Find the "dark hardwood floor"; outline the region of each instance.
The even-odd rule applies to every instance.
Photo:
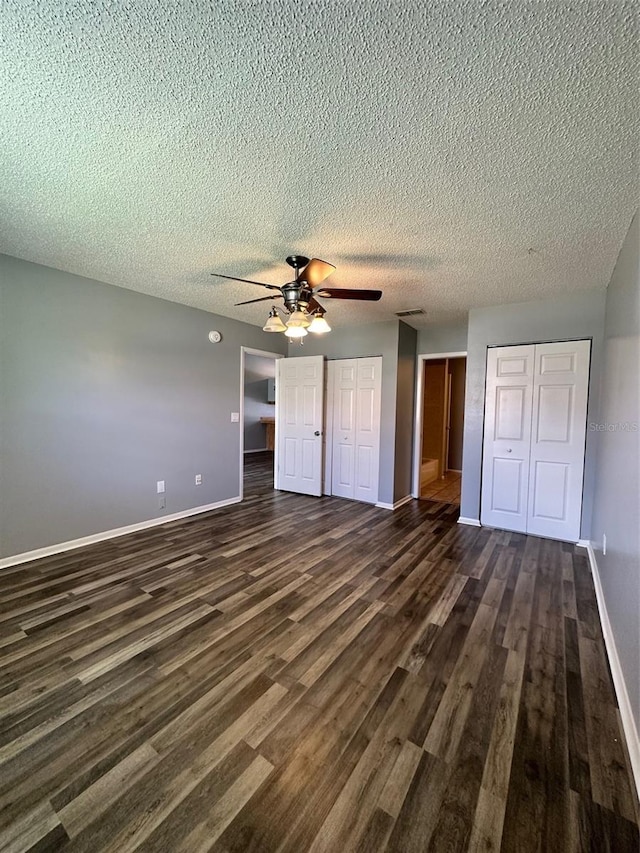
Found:
[[[457,507],[417,500],[394,512],[333,498],[315,499],[273,491],[262,459],[249,461],[245,501],[241,504],[0,572],[0,851],[296,851],[400,851],[638,852],[638,812],[585,553],[568,545],[526,536],[456,525]]]

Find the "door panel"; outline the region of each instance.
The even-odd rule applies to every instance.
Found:
[[[372,433],[374,429],[375,395],[373,388],[358,388],[357,393],[357,419],[358,429],[361,434]]]
[[[575,373],[576,367],[575,352],[561,353],[552,354],[540,353],[540,361],[539,374],[543,376],[560,373]]]
[[[526,421],[526,415],[527,393],[530,387],[524,386],[517,386],[513,387],[497,387],[496,392],[494,440],[503,440],[522,441],[524,436]]]
[[[570,440],[571,432],[571,421],[573,409],[573,387],[569,385],[555,386],[541,385],[539,389],[539,400],[535,435],[537,442],[561,442],[566,444]]]
[[[295,425],[297,416],[297,394],[298,390],[296,386],[292,385],[284,389],[284,420],[289,425]]]
[[[536,345],[536,368],[533,392],[533,408],[535,415],[531,447],[531,472],[529,488],[529,512],[527,532],[542,536],[576,542],[580,536],[584,458],[586,431],[586,417],[590,351],[590,341],[574,341]]]
[[[276,470],[275,488],[312,495],[320,495],[322,491],[322,453],[324,361],[322,356],[280,359],[276,363],[276,391],[278,398],[276,409]]]
[[[524,465],[523,460],[499,458],[493,458],[493,479],[494,487],[491,493],[491,511],[495,512],[508,513],[515,517],[520,517],[523,512],[522,499],[523,495],[522,482]]]
[[[536,461],[531,477],[534,483],[532,514],[534,518],[566,522],[568,513],[568,491],[570,472],[569,465],[560,463]]]
[[[377,484],[374,483],[373,478],[375,467],[373,463],[373,447],[362,445],[358,447],[357,470],[357,479],[356,486],[358,490],[366,490],[371,494],[375,488],[377,494]]]
[[[296,469],[296,453],[297,443],[294,439],[285,437],[283,440],[283,462],[282,467],[285,477],[290,478],[295,477]]]
[[[509,355],[501,355],[495,350],[496,365],[495,374],[498,377],[511,377],[518,376],[525,377],[529,376],[530,370],[529,354]],[[528,347],[524,347],[519,349],[528,349]]]
[[[527,522],[528,472],[530,445],[532,396],[535,346],[527,346],[488,349],[487,358],[487,384],[485,408],[485,432],[483,454],[483,481],[481,501],[481,524],[524,533]]]
[[[339,489],[341,493],[346,493],[342,496],[351,496],[353,492],[353,481],[354,461],[353,444],[339,443],[337,447],[336,457],[337,467],[334,485]]]
[[[337,426],[339,430],[351,431],[354,427],[354,388],[339,388],[338,421]]]

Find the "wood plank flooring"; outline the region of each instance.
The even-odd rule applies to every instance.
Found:
[[[585,553],[571,546],[531,537],[456,525],[457,508],[443,503],[416,500],[394,512],[333,498],[314,499],[273,491],[262,460],[251,460],[244,503],[0,572],[0,851],[209,851],[416,852],[431,851],[585,851],[638,852],[638,811]]]

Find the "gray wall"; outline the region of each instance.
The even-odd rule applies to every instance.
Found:
[[[379,472],[379,489],[378,500],[385,503],[394,502],[395,480],[395,443],[399,322],[395,320],[381,323],[339,328],[324,336],[307,335],[303,348],[295,344],[289,345],[288,356],[323,355],[329,359],[336,359],[375,356],[382,356],[381,433]]]
[[[265,334],[259,328],[218,316],[6,256],[0,257],[0,556],[8,556],[233,497],[239,495],[239,442],[241,425],[230,421],[230,412],[240,410],[240,346],[286,351],[284,337]],[[158,510],[156,480],[166,480],[166,510]],[[223,342],[213,345],[206,338],[210,329],[222,331]],[[195,473],[202,473],[203,485],[195,487]]]
[[[266,402],[268,379],[260,379],[249,382],[245,381],[244,408],[244,451],[261,450],[266,449],[266,426],[259,421],[262,416],[275,417],[275,406]]]
[[[467,350],[467,378],[466,382],[461,515],[473,519],[479,519],[486,363],[486,350],[489,345],[503,345],[572,339],[592,338],[591,371],[589,388],[588,421],[592,421],[598,409],[599,378],[601,368],[605,302],[605,290],[580,293],[549,300],[511,304],[472,310],[469,315]],[[592,513],[595,469],[595,435],[589,432],[587,437],[581,538],[588,538]]]
[[[417,334],[415,330],[400,320],[399,324],[395,439],[395,463],[394,502],[411,494],[412,480],[412,460],[415,392],[416,348]]]
[[[640,365],[640,225],[637,213],[621,251],[607,292],[604,351],[604,365],[601,384],[601,404],[597,424],[614,427],[592,432],[597,444],[596,484],[591,539],[595,550],[606,605],[637,726],[640,730],[640,433],[639,369]],[[607,536],[607,554],[602,553],[602,534]],[[629,432],[615,425],[629,425]]]
[[[466,319],[464,321],[454,324],[432,325],[419,329],[417,337],[417,354],[424,354],[454,352],[465,352],[467,348],[467,341],[468,323]]]

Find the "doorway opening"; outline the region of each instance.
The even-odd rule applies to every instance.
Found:
[[[241,347],[240,432],[240,496],[243,500],[246,492],[250,491],[252,495],[274,489],[275,416],[276,412],[275,391],[276,360],[283,357],[281,354]]]
[[[416,396],[416,424],[414,442],[414,497],[460,505],[466,373],[466,353],[446,353],[419,356]]]

